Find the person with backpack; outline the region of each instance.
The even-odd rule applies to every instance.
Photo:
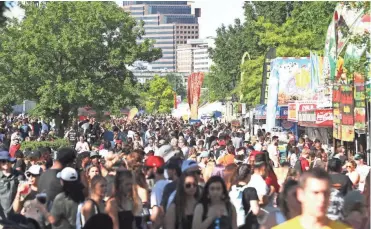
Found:
[[[79,209],[78,207],[77,219],[80,219],[80,222],[75,222],[77,226],[76,229],[80,228],[78,227],[79,223],[81,223],[82,228],[88,220],[93,216],[100,213],[104,212],[105,206],[103,199],[107,190],[107,182],[105,178],[100,175],[95,175],[92,179],[90,183],[90,198],[86,200],[85,201],[84,203],[80,204]]]
[[[260,209],[259,204],[259,198],[256,189],[252,187],[247,187],[251,177],[251,169],[250,165],[242,164],[237,170],[237,184],[232,186],[230,193],[229,191],[230,202],[234,205],[236,209],[237,221],[237,225],[239,229],[258,229],[259,225],[257,219],[258,214]]]
[[[304,148],[301,153],[301,155],[294,165],[294,169],[301,174],[305,171],[309,170],[310,166],[309,160],[308,159],[310,150],[308,148]]]

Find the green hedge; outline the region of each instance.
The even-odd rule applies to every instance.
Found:
[[[36,141],[22,142],[21,145],[21,149],[22,151],[26,149],[27,148],[31,148],[31,150],[34,150],[41,147],[49,147],[55,150],[56,150],[62,147],[66,147],[70,146],[69,142],[65,139],[56,139],[53,141]]]

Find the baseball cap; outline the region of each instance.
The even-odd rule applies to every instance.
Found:
[[[41,158],[41,152],[39,150],[35,150],[35,151],[30,152],[27,156],[28,159],[32,159],[37,160]]]
[[[196,161],[192,160],[187,160],[183,161],[181,169],[182,171],[183,172],[191,168],[199,168],[199,167]]]
[[[355,153],[354,160],[359,160],[363,159],[363,156],[361,154],[357,153],[356,155]]]
[[[25,176],[28,177],[31,175],[39,175],[37,176],[41,175],[42,171],[43,171],[41,167],[42,166],[37,165],[33,165],[25,172]]]
[[[223,140],[219,140],[218,143],[219,146],[226,146],[226,142]]]
[[[156,168],[162,167],[165,163],[163,158],[159,156],[149,156],[145,162],[145,166],[150,167],[158,167]]]
[[[91,151],[90,154],[90,158],[94,158],[95,157],[100,158],[101,157],[97,151]]]
[[[14,162],[16,159],[17,158],[12,158],[10,155],[8,151],[0,151],[0,160],[6,160],[10,162]]]
[[[77,181],[78,177],[77,171],[74,169],[70,167],[67,167],[62,170],[62,171],[57,174],[57,178],[59,178],[65,181]]]

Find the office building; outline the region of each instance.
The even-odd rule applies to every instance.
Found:
[[[164,70],[172,72],[176,71],[176,49],[178,44],[186,44],[188,39],[195,39],[199,37],[198,17],[200,16],[200,10],[196,9],[193,15],[191,5],[189,5],[187,1],[124,1],[123,6],[124,10],[130,13],[136,20],[144,22],[145,35],[142,37],[155,40],[155,44],[154,47],[163,49],[162,50],[163,57],[155,62],[151,63],[151,71],[159,71]],[[138,42],[142,42],[139,39]]]
[[[209,58],[209,54],[208,49],[215,47],[214,42],[214,38],[209,37],[205,39],[191,39],[187,40],[187,44],[183,45],[179,45],[176,52],[177,58],[177,72],[184,72],[188,73],[197,72],[209,72],[212,64],[211,58]]]

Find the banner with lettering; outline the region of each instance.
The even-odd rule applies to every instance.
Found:
[[[314,112],[316,112],[316,124],[317,126],[326,127],[332,127],[333,125],[333,110],[331,109],[318,109]]]
[[[341,135],[341,140],[346,141],[353,141],[355,136],[354,135],[354,102],[353,87],[348,85],[343,85],[340,87],[341,95],[340,111],[341,113],[341,130],[342,128]]]
[[[336,139],[341,139],[341,120],[340,105],[341,97],[340,86],[334,86],[333,89],[333,137]]]
[[[354,79],[354,125],[355,129],[363,131],[367,130],[366,129],[366,113],[365,92],[365,78],[362,74],[358,73],[353,73]]]

